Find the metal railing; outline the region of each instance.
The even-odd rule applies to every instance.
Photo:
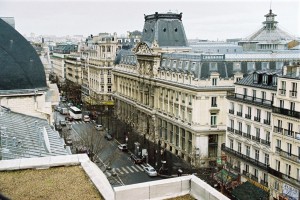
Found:
[[[300,112],[296,111],[283,108],[275,107],[274,106],[272,110],[275,114],[276,113],[288,116],[297,118],[298,120],[300,117]]]
[[[270,120],[264,119],[264,124],[270,125]]]
[[[228,99],[237,100],[253,104],[258,105],[262,105],[270,107],[273,105],[273,101],[264,99],[251,96],[243,95],[244,94],[233,93],[229,93],[227,97]]]
[[[267,170],[269,165],[267,165],[261,162],[250,157],[239,152],[225,146],[225,144],[224,142],[221,146],[221,150],[222,150],[235,156],[240,158],[241,159],[242,159],[247,162],[251,163],[251,164],[256,166],[264,170]]]
[[[250,119],[251,119],[251,115],[249,114],[245,114],[245,118]]]
[[[297,96],[297,91],[290,90],[289,93],[290,93],[290,97],[296,98]]]
[[[281,156],[295,162],[300,163],[300,156],[295,155],[290,152],[287,152],[278,147],[276,147],[276,152]]]

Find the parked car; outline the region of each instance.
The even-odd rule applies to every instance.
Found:
[[[60,106],[55,106],[54,110],[60,112],[61,108]]]
[[[73,106],[73,103],[68,103],[67,106],[69,107]]]
[[[132,161],[136,164],[141,164],[145,161],[141,158],[140,158],[133,154],[131,154],[130,157]]]
[[[122,151],[128,151],[127,144],[122,144],[118,145],[118,148]]]
[[[66,121],[64,120],[60,120],[60,125],[62,126],[66,126]]]
[[[59,124],[57,125],[55,126],[57,127],[55,127],[57,131],[61,131],[62,130],[62,126]]]
[[[148,176],[152,177],[157,176],[157,172],[156,171],[152,166],[148,165],[147,167],[144,167],[144,171],[148,174]]]
[[[84,115],[83,120],[85,122],[90,122],[90,117],[88,115]]]
[[[101,131],[99,130],[103,130],[103,126],[101,125],[97,125],[96,124],[95,129]]]
[[[112,140],[113,138],[111,134],[107,133],[106,133],[104,137],[104,138],[108,140]]]

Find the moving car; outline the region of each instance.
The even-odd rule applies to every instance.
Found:
[[[127,144],[122,144],[118,145],[118,148],[122,151],[128,151]]]
[[[107,133],[106,133],[104,137],[104,138],[108,140],[112,140],[113,138],[111,134]]]
[[[69,116],[65,117],[66,122],[67,121],[71,121],[69,122],[74,121],[74,118],[72,116]]]
[[[152,177],[157,176],[157,172],[156,171],[152,166],[148,165],[147,167],[144,167],[144,171],[148,174],[148,176]]]
[[[84,115],[83,120],[85,122],[90,122],[90,117],[88,115]]]
[[[66,126],[66,121],[64,120],[60,120],[60,125],[62,126]]]
[[[131,154],[130,157],[132,161],[136,164],[142,164],[144,160],[141,158],[140,158],[133,154]]]
[[[103,130],[103,126],[101,125],[97,125],[96,124],[95,129],[101,131],[99,130]]]

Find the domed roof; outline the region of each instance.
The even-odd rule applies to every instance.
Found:
[[[11,26],[5,22],[0,18],[0,90],[11,90],[34,89],[43,89],[47,87],[45,74],[44,67],[38,55],[34,49],[28,41]]]

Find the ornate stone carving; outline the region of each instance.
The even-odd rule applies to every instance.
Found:
[[[154,48],[158,48],[159,46],[157,40],[154,40],[151,47]]]
[[[139,45],[138,45],[135,51],[136,54],[147,55],[152,55],[152,50],[146,45],[148,44],[142,43]]]

